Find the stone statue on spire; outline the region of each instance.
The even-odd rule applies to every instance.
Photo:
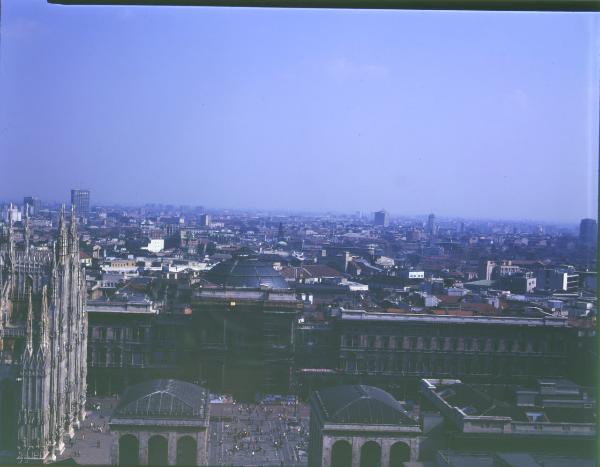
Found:
[[[29,213],[29,209],[26,209],[25,213],[24,234],[24,249],[27,253],[29,251],[30,243],[30,230]]]
[[[26,329],[26,351],[30,355],[33,350],[33,315],[32,292],[32,285],[30,280],[28,278],[26,285],[27,308]]]
[[[63,259],[67,256],[69,252],[68,245],[68,235],[66,222],[65,211],[65,207],[64,203],[61,207],[59,222],[58,247],[58,255],[59,259]]]

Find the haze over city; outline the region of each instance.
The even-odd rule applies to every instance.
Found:
[[[259,8],[57,5],[48,2],[91,0],[0,0],[0,464],[143,465],[302,467],[597,466],[598,167],[600,115],[600,27],[598,14],[280,9]],[[151,3],[156,0],[92,0]],[[503,8],[502,1],[481,7]]]
[[[441,215],[578,222],[581,217],[596,217],[598,134],[597,55],[598,17],[591,14],[361,11],[121,7],[66,7],[29,0],[3,2],[0,74],[0,152],[4,166],[0,179],[0,199],[32,194],[47,200],[66,201],[64,186],[90,188],[94,203],[140,204],[154,202],[236,208],[369,212],[384,207],[392,213],[411,215],[435,212]]]

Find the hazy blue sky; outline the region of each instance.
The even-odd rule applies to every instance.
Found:
[[[18,198],[30,194],[46,200],[66,201],[71,186],[92,189],[92,202],[201,204],[206,206],[371,211],[383,207],[396,214],[434,213],[445,216],[524,218],[571,221],[597,213],[599,17],[593,14],[363,11],[129,7],[73,7],[49,5],[43,0],[2,0],[0,67],[0,198]]]

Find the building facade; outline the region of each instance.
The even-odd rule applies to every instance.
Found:
[[[435,216],[432,212],[428,217],[426,229],[427,232],[430,236],[435,235],[436,231],[436,227]]]
[[[213,386],[225,392],[246,391],[239,384],[240,378],[255,381],[259,391],[266,393],[288,393],[291,382],[290,368],[294,358],[298,317],[302,309],[302,305],[279,272],[273,269],[272,264],[247,258],[240,258],[217,265],[208,273],[207,278],[214,286],[197,289],[192,296],[192,328],[198,356],[198,374],[200,379],[211,381]],[[236,392],[236,397],[241,398],[242,394]]]
[[[202,214],[199,219],[199,225],[203,227],[209,227],[211,223],[211,216],[208,214]]]
[[[180,313],[161,312],[158,304],[143,293],[121,290],[109,296],[87,300],[88,326],[88,389],[91,395],[108,395],[122,392],[128,386],[152,379],[171,379],[196,380],[195,374],[189,372],[189,362],[193,361],[195,346],[191,329],[191,316]]]
[[[536,287],[537,280],[532,271],[524,273],[518,273],[501,277],[499,281],[499,285],[502,290],[508,290],[513,293],[518,294],[526,294],[533,293]]]
[[[407,462],[416,461],[419,457],[419,447],[422,431],[420,426],[390,394],[376,387],[361,385],[349,385],[324,388],[313,392],[310,401],[309,467],[377,467],[400,466]]]
[[[113,436],[113,442],[111,452],[111,463],[121,465],[206,465],[208,449],[209,405],[208,391],[201,387],[191,383],[172,379],[168,380],[163,379],[144,382],[127,388],[121,397],[109,423]]]
[[[23,203],[24,205],[24,214],[31,217],[39,215],[41,208],[41,200],[30,196],[24,197]]]
[[[85,309],[86,299],[84,273],[80,266],[78,239],[74,211],[71,212],[71,224],[67,226],[63,207],[60,217],[58,238],[51,252],[31,249],[26,234],[23,248],[16,249],[13,228],[10,222],[0,262],[0,455],[4,459],[25,463],[42,463],[51,461],[63,451],[65,437],[74,437],[74,431],[85,418],[86,382],[87,315]]]
[[[88,218],[90,210],[90,191],[82,189],[71,189],[71,203],[75,208],[75,212],[78,218]]]
[[[573,293],[577,292],[579,285],[579,274],[573,269],[553,269],[545,268],[537,270],[536,279],[536,287],[541,290],[562,292]]]
[[[88,331],[88,384],[91,392],[95,394],[112,394],[121,392],[126,385],[136,382],[135,378],[142,369],[152,368],[152,351],[158,348],[152,338],[152,327],[158,312],[151,302],[136,297],[130,298],[115,297],[111,299],[103,298],[88,301],[89,326]]]
[[[388,227],[389,225],[389,215],[385,210],[381,210],[374,213],[374,225],[379,226]]]
[[[598,227],[596,219],[582,219],[580,223],[579,239],[582,244],[588,246],[593,246],[597,243],[598,231]]]
[[[571,331],[565,318],[539,318],[468,316],[441,316],[382,313],[372,313],[360,310],[341,310],[337,323],[340,342],[338,369],[348,377],[369,378],[370,382],[394,381],[401,377],[465,377],[488,381],[500,378],[524,379],[533,376],[563,376],[568,372],[569,340]]]

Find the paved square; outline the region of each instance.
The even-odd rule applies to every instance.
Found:
[[[81,427],[75,431],[75,436],[70,442],[66,442],[65,450],[56,460],[62,460],[68,458],[72,458],[79,464],[110,464],[110,449],[112,441],[111,435],[108,428],[108,422],[113,409],[117,406],[117,398],[89,398],[87,403],[86,418]]]
[[[251,466],[307,466],[307,461],[309,406],[299,403],[297,407],[281,405],[233,404],[212,404],[209,440],[209,465]]]

